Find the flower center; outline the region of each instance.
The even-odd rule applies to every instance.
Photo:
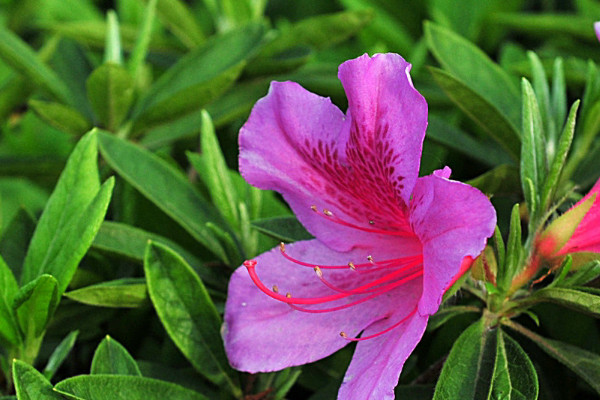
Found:
[[[308,267],[313,269],[316,277],[331,293],[323,296],[313,297],[295,297],[289,292],[281,294],[277,285],[273,285],[271,290],[261,281],[256,271],[257,260],[247,260],[243,264],[247,269],[251,279],[258,288],[267,295],[288,305],[293,309],[302,312],[318,314],[338,311],[346,309],[368,301],[415,280],[423,276],[423,254],[391,259],[377,260],[372,255],[366,256],[366,262],[358,262],[350,261],[344,265],[324,265],[303,261],[295,258],[286,251],[285,244],[281,242],[280,247],[281,256],[299,267]],[[372,233],[407,237],[415,235],[407,229],[387,230],[359,226],[340,219],[327,210],[323,210],[322,216],[328,220],[345,226]],[[339,335],[348,341],[357,341],[370,339],[386,333],[399,326],[414,314],[417,310],[417,306],[406,316],[380,332],[362,338],[349,338],[343,330]],[[363,275],[358,279],[352,276],[348,279],[340,278],[340,270],[345,273]],[[333,274],[338,281],[343,282],[343,287],[327,278],[325,274]],[[348,287],[348,282],[359,281],[354,287]],[[370,226],[376,225],[373,221],[369,221]],[[315,206],[311,206],[313,210],[318,212]]]

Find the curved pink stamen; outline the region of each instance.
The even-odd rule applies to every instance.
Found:
[[[340,336],[349,341],[354,341],[356,342],[375,338],[384,334],[398,327],[399,326],[415,314],[419,306],[416,306],[407,316],[385,329],[379,332],[365,337],[355,338],[348,338],[344,332],[340,332]]]

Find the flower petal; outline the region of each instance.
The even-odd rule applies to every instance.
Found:
[[[377,54],[371,58],[366,54],[356,59],[345,62],[339,67],[339,77],[347,94],[349,106],[347,114],[350,126],[350,140],[347,152],[354,165],[362,171],[365,183],[371,181],[370,188],[384,186],[376,189],[384,194],[380,199],[393,203],[399,192],[404,204],[408,204],[418,174],[423,141],[427,125],[427,104],[425,100],[413,86],[409,73],[411,65],[397,54]],[[379,205],[385,209],[385,205]]]
[[[370,59],[367,55],[340,65],[340,77],[349,94],[350,115],[347,119],[328,99],[317,96],[290,82],[273,82],[268,95],[256,104],[247,122],[240,131],[240,171],[249,183],[263,189],[272,189],[281,193],[303,225],[316,237],[335,250],[344,251],[378,239],[373,236],[374,231],[411,233],[407,220],[406,204],[418,173],[422,142],[426,126],[427,108],[425,100],[412,86],[408,73],[410,66],[398,55],[378,55]],[[332,212],[335,217],[326,222],[323,215],[310,209],[312,205]],[[343,223],[349,223],[361,228],[349,227]]]
[[[600,253],[600,180],[598,180],[589,192],[579,202],[563,215],[565,215],[570,211],[587,200],[593,195],[596,194],[594,202],[577,227],[571,237],[559,252],[560,255],[575,252],[589,252]]]
[[[421,314],[432,314],[436,312],[444,292],[456,274],[460,272],[461,263],[465,256],[477,257],[484,248],[488,237],[493,234],[496,221],[496,213],[488,198],[478,190],[466,184],[446,179],[437,172],[432,175],[419,178],[416,184],[411,205],[411,224],[423,246],[424,286],[419,308]]]
[[[416,279],[392,291],[342,310],[316,314],[294,310],[289,305],[274,299],[261,292],[251,280],[245,268],[241,267],[232,275],[225,310],[224,338],[226,351],[233,367],[246,372],[265,372],[277,370],[318,360],[345,346],[348,342],[339,335],[343,331],[350,337],[354,337],[371,324],[390,315],[410,298],[413,310],[416,305],[421,291],[421,278]],[[311,297],[320,297],[337,293],[326,287],[311,268],[298,265],[286,260],[277,248],[257,257],[256,274],[267,287],[278,286],[280,293],[290,292],[294,298]],[[344,253],[334,252],[317,240],[293,243],[286,247],[286,252],[301,260],[322,265],[340,264],[345,265],[350,261],[364,260],[368,254],[363,250]],[[364,283],[365,275],[347,268],[336,272],[324,269],[323,273],[327,280],[342,288],[348,289]],[[331,304],[326,304],[311,308],[323,308],[352,302],[356,295]]]
[[[363,341],[358,343],[353,357],[338,394],[338,399],[348,400],[353,399],[394,400],[394,389],[397,385],[401,371],[406,360],[421,339],[427,325],[428,317],[416,313],[407,319],[404,323],[393,331],[376,338]],[[384,328],[386,321],[381,321],[365,330],[363,337]],[[411,310],[403,309],[401,314],[393,317],[399,319]]]

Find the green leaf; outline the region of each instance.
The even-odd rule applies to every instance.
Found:
[[[600,296],[578,290],[574,288],[553,287],[542,289],[536,292],[527,299],[534,302],[552,302],[587,314],[600,319]]]
[[[6,344],[6,347],[15,346],[19,343],[20,339],[19,333],[12,307],[13,301],[19,289],[15,278],[12,272],[0,255],[0,343]]]
[[[566,278],[564,282],[564,286],[579,286],[584,285],[594,279],[600,275],[600,261],[593,261],[581,267],[572,275]]]
[[[489,329],[484,324],[484,320],[480,319],[464,331],[455,342],[445,362],[437,383],[433,400],[468,399],[487,399],[493,379],[494,370],[499,332],[498,329]]]
[[[150,242],[147,248],[145,260],[145,271],[149,294],[160,320],[173,341],[198,372],[216,384],[226,384],[229,390],[238,398],[241,394],[234,373],[229,366],[220,335],[221,319],[202,282],[182,258],[163,245]]]
[[[185,229],[197,240],[223,260],[227,260],[228,256],[224,251],[222,246],[214,237],[210,229],[206,227],[207,222],[211,222],[220,227],[225,227],[226,223],[215,208],[204,199],[184,176],[163,160],[147,151],[133,144],[118,138],[105,132],[99,132],[100,150],[105,160],[129,183]]]
[[[201,394],[174,384],[139,376],[105,375],[83,375],[66,379],[56,384],[55,389],[58,393],[62,394],[70,398],[79,398],[87,400],[128,399],[161,400],[207,400],[209,399]]]
[[[32,237],[36,226],[36,222],[29,212],[24,209],[20,209],[18,213],[13,218],[4,231],[0,243],[0,253],[4,258],[4,260],[11,270],[16,279],[22,275],[22,269],[28,246]]]
[[[109,336],[106,336],[99,345],[96,350],[92,361],[91,370],[91,375],[120,375],[141,376],[141,373],[136,362],[123,346],[115,340]]]
[[[528,207],[530,208],[530,215],[532,209],[537,209],[539,201],[538,197],[545,175],[545,171],[544,134],[542,122],[542,117],[535,94],[531,85],[524,77],[522,83],[522,90],[523,96],[522,100],[523,108],[522,141],[521,150],[520,167],[521,179],[524,193],[530,192],[526,186],[526,180],[529,179],[533,185],[533,191],[529,199],[526,197]],[[536,217],[531,214],[532,219]]]
[[[427,327],[427,331],[432,331],[438,328],[445,323],[456,316],[461,315],[465,313],[476,312],[481,312],[480,308],[472,306],[448,306],[441,309],[437,312],[429,319]]]
[[[52,317],[59,302],[58,283],[56,279],[50,275],[43,274],[36,279],[23,286],[14,298],[13,307],[15,313],[21,330],[26,338],[34,339],[40,337],[44,332],[47,325]]]
[[[473,91],[498,110],[511,126],[520,126],[520,99],[516,82],[498,65],[491,60],[483,51],[467,40],[450,30],[434,23],[425,22],[425,35],[429,47],[440,64],[453,76],[458,80],[463,82]]]
[[[510,156],[504,151],[492,142],[485,142],[468,134],[451,123],[446,121],[442,118],[430,114],[428,119],[427,134],[427,138],[443,145],[446,147],[463,154],[484,164],[491,166],[496,166],[502,164],[507,164],[511,162]]]
[[[178,38],[186,47],[193,49],[201,45],[205,42],[205,36],[195,17],[186,4],[180,0],[159,0],[157,6],[157,13],[162,22],[170,29],[174,36]]]
[[[556,58],[553,66],[551,107],[555,120],[554,122],[558,133],[564,122],[567,111],[567,98],[565,78],[565,74],[563,64],[563,60],[560,58]]]
[[[579,105],[579,101],[576,101],[572,106],[565,125],[558,142],[558,146],[548,174],[545,180],[541,197],[542,210],[545,211],[550,206],[555,193],[558,186],[562,171],[566,161],[567,155],[571,146],[575,130],[575,125],[577,112]]]
[[[259,56],[264,57],[271,56],[296,46],[307,46],[317,49],[323,49],[344,41],[361,30],[364,27],[373,19],[374,14],[372,9],[363,9],[361,10],[353,10],[317,16],[304,19],[290,26],[281,28],[278,36],[264,47]]]
[[[492,389],[490,395],[490,399],[531,400],[535,400],[538,398],[539,388],[537,376],[534,366],[528,356],[517,342],[500,330],[498,341],[496,364],[494,370],[494,377]]]
[[[210,115],[205,111],[202,112],[201,133],[201,149],[203,156],[201,161],[197,154],[189,153],[187,155],[189,160],[196,170],[201,176],[207,187],[213,202],[233,228],[238,227],[240,222],[240,218],[237,207],[237,194],[233,185],[229,177],[229,171],[219,144]]]
[[[110,62],[108,62],[97,68],[89,77],[86,83],[88,98],[94,110],[104,127],[112,131],[117,129],[127,114],[132,103],[134,92],[134,83],[131,77],[125,68],[120,65]]]
[[[554,147],[557,140],[557,130],[554,122],[551,105],[550,90],[546,73],[541,61],[535,52],[529,51],[527,54],[531,65],[533,84],[533,90],[539,107],[540,121],[542,125],[545,138],[545,144],[549,159],[552,159],[554,152]]]
[[[600,355],[584,350],[572,345],[540,336],[526,328],[510,320],[505,320],[504,324],[532,340],[537,345],[545,352],[569,368],[585,381],[598,393],[600,393]]]
[[[268,218],[252,221],[252,226],[261,232],[282,241],[289,242],[312,239],[313,237],[294,216],[290,216],[288,217],[278,217]]]
[[[182,58],[164,74],[162,75],[139,102],[133,112],[132,118],[135,122],[132,132],[136,133],[154,126],[160,125],[197,110],[221,95],[234,83],[246,64],[247,59],[256,52],[263,36],[263,25],[249,25],[244,28],[215,37],[207,44],[192,51]]]
[[[106,16],[108,29],[105,43],[104,62],[105,64],[109,63],[118,65],[122,64],[122,54],[120,34],[119,24],[117,16],[114,10],[109,10]]]
[[[145,280],[141,278],[124,278],[111,281],[107,281],[68,292],[64,293],[64,296],[81,303],[95,306],[121,308],[134,308],[142,306],[146,301],[147,297]]]
[[[78,111],[72,107],[61,104],[61,103],[36,100],[30,100],[28,104],[38,117],[45,121],[52,126],[60,130],[77,136],[81,136],[91,128],[91,123]]]
[[[43,371],[43,375],[48,379],[52,379],[53,376],[63,363],[71,351],[76,341],[79,331],[72,331],[65,337],[55,349],[50,356],[46,365]]]
[[[521,225],[519,204],[515,204],[512,209],[508,239],[506,249],[506,255],[503,269],[499,264],[499,268],[497,276],[497,287],[502,292],[508,290],[511,282],[520,265],[522,250],[522,246]]]
[[[156,12],[156,7],[158,0],[150,0],[146,7],[133,50],[127,63],[127,67],[130,74],[135,79],[141,66],[143,66],[149,49],[153,25]]]
[[[196,257],[179,245],[172,241],[163,237],[125,224],[109,221],[104,221],[101,226],[92,244],[93,248],[133,260],[143,264],[143,262],[146,246],[149,240],[163,244],[174,250],[179,254],[191,265],[201,278],[205,282],[216,287],[226,287],[226,278],[219,274],[212,268],[208,268]]]
[[[550,36],[557,36],[572,35],[583,39],[596,40],[594,34],[593,25],[594,19],[589,17],[582,17],[565,13],[563,14],[557,14],[543,13],[545,14],[523,13],[496,13],[491,17],[494,23],[498,24],[512,31],[519,32],[524,32],[537,37],[546,38]]]
[[[497,195],[502,196],[519,194],[521,191],[519,173],[518,169],[512,165],[504,164],[492,169],[477,177],[466,182],[469,183],[468,184],[477,188],[487,195],[492,196]]]
[[[115,181],[111,177],[100,188],[97,165],[97,138],[94,130],[81,139],[71,155],[46,206],[34,233],[24,262],[22,283],[26,283],[45,273],[53,275],[59,283],[59,292],[63,293],[70,281],[80,261],[89,247],[105,215]]]
[[[64,400],[60,394],[53,390],[53,386],[43,375],[30,365],[20,360],[14,360],[13,365],[13,376],[16,394],[18,400]]]
[[[61,102],[71,104],[71,95],[69,89],[61,79],[48,67],[43,62],[39,60],[35,52],[23,41],[17,36],[5,28],[0,28],[0,58],[20,74],[34,82]]]
[[[489,136],[498,142],[505,151],[515,160],[519,160],[520,150],[520,137],[514,123],[509,120],[500,110],[481,95],[469,87],[466,83],[447,72],[437,68],[429,67],[429,70],[432,74],[436,82],[449,97],[465,114],[482,127]]]

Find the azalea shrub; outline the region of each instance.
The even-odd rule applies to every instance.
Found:
[[[0,10],[0,334],[0,400],[116,399],[173,400],[474,399],[596,399],[600,394],[600,69],[600,4],[592,0],[563,2],[513,0],[457,1],[319,0],[114,0],[2,0]]]

